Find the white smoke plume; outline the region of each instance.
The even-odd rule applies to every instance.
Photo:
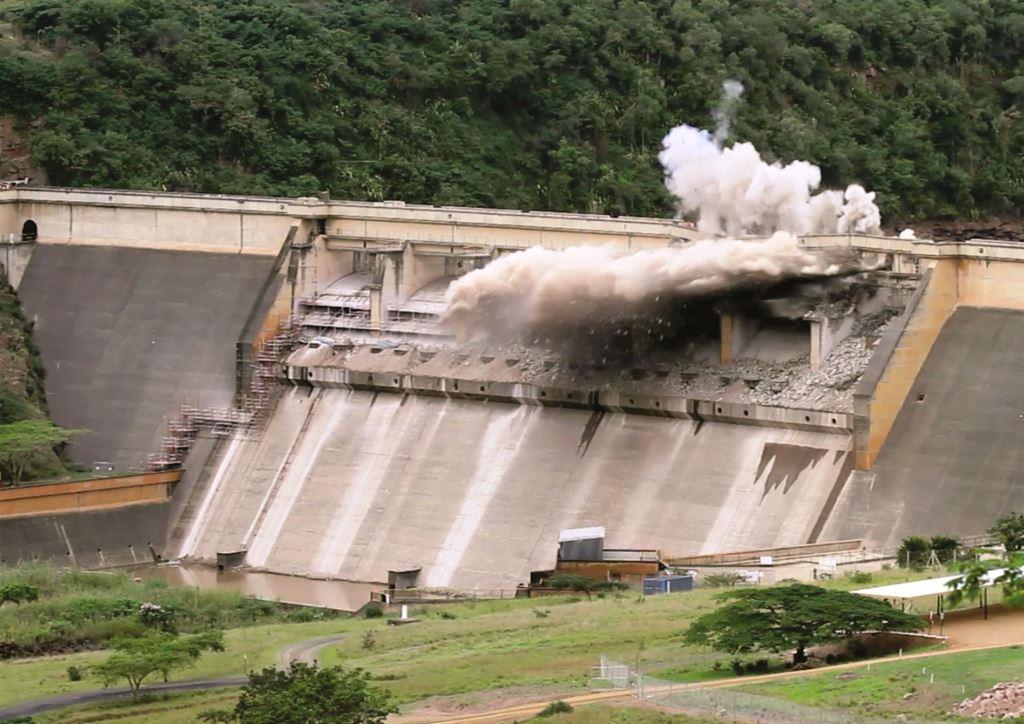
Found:
[[[713,111],[712,115],[716,123],[714,138],[717,145],[720,146],[727,140],[731,133],[731,129],[739,104],[740,98],[745,90],[741,82],[734,80],[725,80],[722,86],[722,97],[718,107]]]
[[[603,320],[612,315],[629,313],[664,298],[698,298],[725,291],[784,280],[835,275],[860,268],[854,258],[841,252],[826,254],[801,247],[796,236],[779,231],[765,240],[701,240],[682,248],[666,248],[620,256],[608,246],[576,246],[558,252],[538,246],[504,256],[452,283],[447,292],[445,318],[461,335],[471,337],[481,333],[512,336],[548,325],[571,325]]]
[[[580,246],[556,252],[539,247],[505,256],[453,282],[447,292],[444,319],[464,337],[480,333],[513,337],[552,324],[594,325],[615,316],[654,308],[661,299],[710,296],[769,282],[834,275],[863,268],[849,255],[840,257],[800,247],[796,235],[813,233],[872,233],[879,229],[880,218],[873,194],[858,185],[815,193],[822,179],[819,167],[800,160],[785,165],[764,162],[752,143],[725,145],[744,87],[737,81],[726,81],[715,117],[716,133],[681,124],[665,136],[659,158],[665,169],[667,189],[676,197],[680,213],[695,215],[699,230],[710,236],[770,236],[758,239],[721,238],[698,241],[686,246],[618,256],[611,248]]]
[[[857,185],[851,185],[843,192],[828,190],[814,195],[821,182],[821,170],[813,164],[797,160],[785,165],[765,162],[751,143],[737,143],[730,147],[720,147],[717,134],[682,124],[671,130],[665,138],[659,158],[666,172],[666,187],[676,197],[679,211],[696,216],[698,229],[710,235],[763,235],[783,230],[799,234],[824,233],[870,233],[878,230],[881,218],[872,193]]]

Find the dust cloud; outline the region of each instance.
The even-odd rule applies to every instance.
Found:
[[[779,231],[767,239],[747,240],[728,239],[700,240],[682,248],[667,248],[621,255],[608,246],[579,246],[557,251],[537,246],[501,257],[481,269],[469,273],[449,286],[444,319],[464,337],[485,336],[509,337],[527,334],[532,330],[560,325],[594,324],[610,317],[629,315],[668,299],[697,299],[785,281],[834,276],[859,270],[860,262],[846,251],[820,252],[801,247],[796,236]]]

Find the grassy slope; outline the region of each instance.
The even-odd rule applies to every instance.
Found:
[[[588,670],[602,654],[641,665],[642,670],[679,681],[695,681],[729,674],[711,671],[712,663],[729,657],[682,647],[679,636],[689,621],[714,605],[715,590],[699,590],[690,594],[649,598],[639,603],[636,594],[577,601],[559,599],[490,601],[433,608],[413,612],[423,620],[412,626],[390,627],[382,620],[342,619],[300,624],[275,624],[228,630],[226,651],[204,656],[195,668],[175,674],[174,679],[229,676],[276,662],[279,650],[290,643],[340,632],[353,634],[341,644],[317,654],[321,664],[341,664],[366,668],[403,703],[435,696],[453,696],[464,704],[485,703],[500,695],[510,699],[522,694],[549,694],[554,698],[584,689]],[[82,682],[67,681],[66,666],[86,666],[103,658],[102,652],[97,652],[0,663],[0,706],[65,692],[93,689],[101,684],[89,675]],[[123,714],[153,706],[185,706],[186,711],[206,709],[225,694],[208,693],[119,709]],[[890,571],[877,574],[873,582],[883,583],[930,575]],[[828,584],[840,588],[857,587],[847,578]],[[364,648],[365,632],[372,631],[373,645]]]
[[[614,660],[640,665],[642,671],[677,681],[698,681],[730,675],[726,665],[719,673],[710,669],[716,661],[724,663],[731,657],[681,645],[681,634],[689,622],[715,605],[715,590],[699,590],[687,595],[645,598],[641,604],[635,594],[565,605],[549,605],[542,601],[490,602],[479,612],[468,606],[450,608],[454,620],[441,618],[441,611],[433,611],[418,625],[378,630],[373,648],[364,650],[361,639],[354,637],[322,653],[321,662],[359,665],[382,677],[400,701],[412,701],[431,696],[459,695],[472,701],[472,693],[511,687],[533,686],[569,691],[585,688],[588,670],[604,653]],[[874,582],[893,582],[909,579],[904,571],[888,571],[876,574]],[[828,584],[842,589],[859,587],[846,578]],[[550,612],[539,618],[532,610],[535,605]],[[909,574],[918,578],[931,574]]]

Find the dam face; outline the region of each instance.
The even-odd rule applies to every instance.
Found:
[[[49,407],[57,425],[84,430],[70,445],[70,456],[83,463],[108,462],[118,469],[145,468],[148,454],[158,450],[168,422],[183,403],[199,406],[231,405],[235,391],[234,345],[270,271],[274,257],[91,246],[39,245],[34,251],[19,290],[27,314],[35,321],[35,335],[45,361]]]
[[[887,547],[898,547],[902,538],[911,535],[973,535],[985,531],[996,518],[1020,508],[1024,493],[1024,389],[1021,383],[1019,361],[1024,358],[1024,310],[990,309],[964,306],[955,309],[943,326],[913,386],[873,470],[859,473],[845,490],[828,531],[830,538],[851,534],[865,537]]]
[[[259,440],[237,437],[227,442],[183,520],[184,534],[177,555],[213,561],[218,551],[247,550],[246,565],[270,570],[358,580],[385,580],[388,571],[421,568],[420,584],[430,586],[509,588],[528,579],[531,570],[553,567],[558,531],[569,527],[604,525],[610,540],[679,554],[806,543],[830,503],[830,494],[850,471],[850,435],[746,426],[649,416],[331,388],[299,388],[287,392]]]

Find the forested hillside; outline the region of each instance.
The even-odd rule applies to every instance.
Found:
[[[55,184],[266,194],[308,194],[327,189],[337,198],[661,215],[671,212],[655,156],[663,135],[677,123],[708,124],[723,79],[736,78],[747,87],[733,132],[777,160],[804,159],[820,164],[829,186],[858,181],[877,191],[887,221],[925,216],[969,216],[1024,211],[1024,0],[286,0],[7,0],[0,54],[0,115],[13,115],[32,146],[33,159]]]

